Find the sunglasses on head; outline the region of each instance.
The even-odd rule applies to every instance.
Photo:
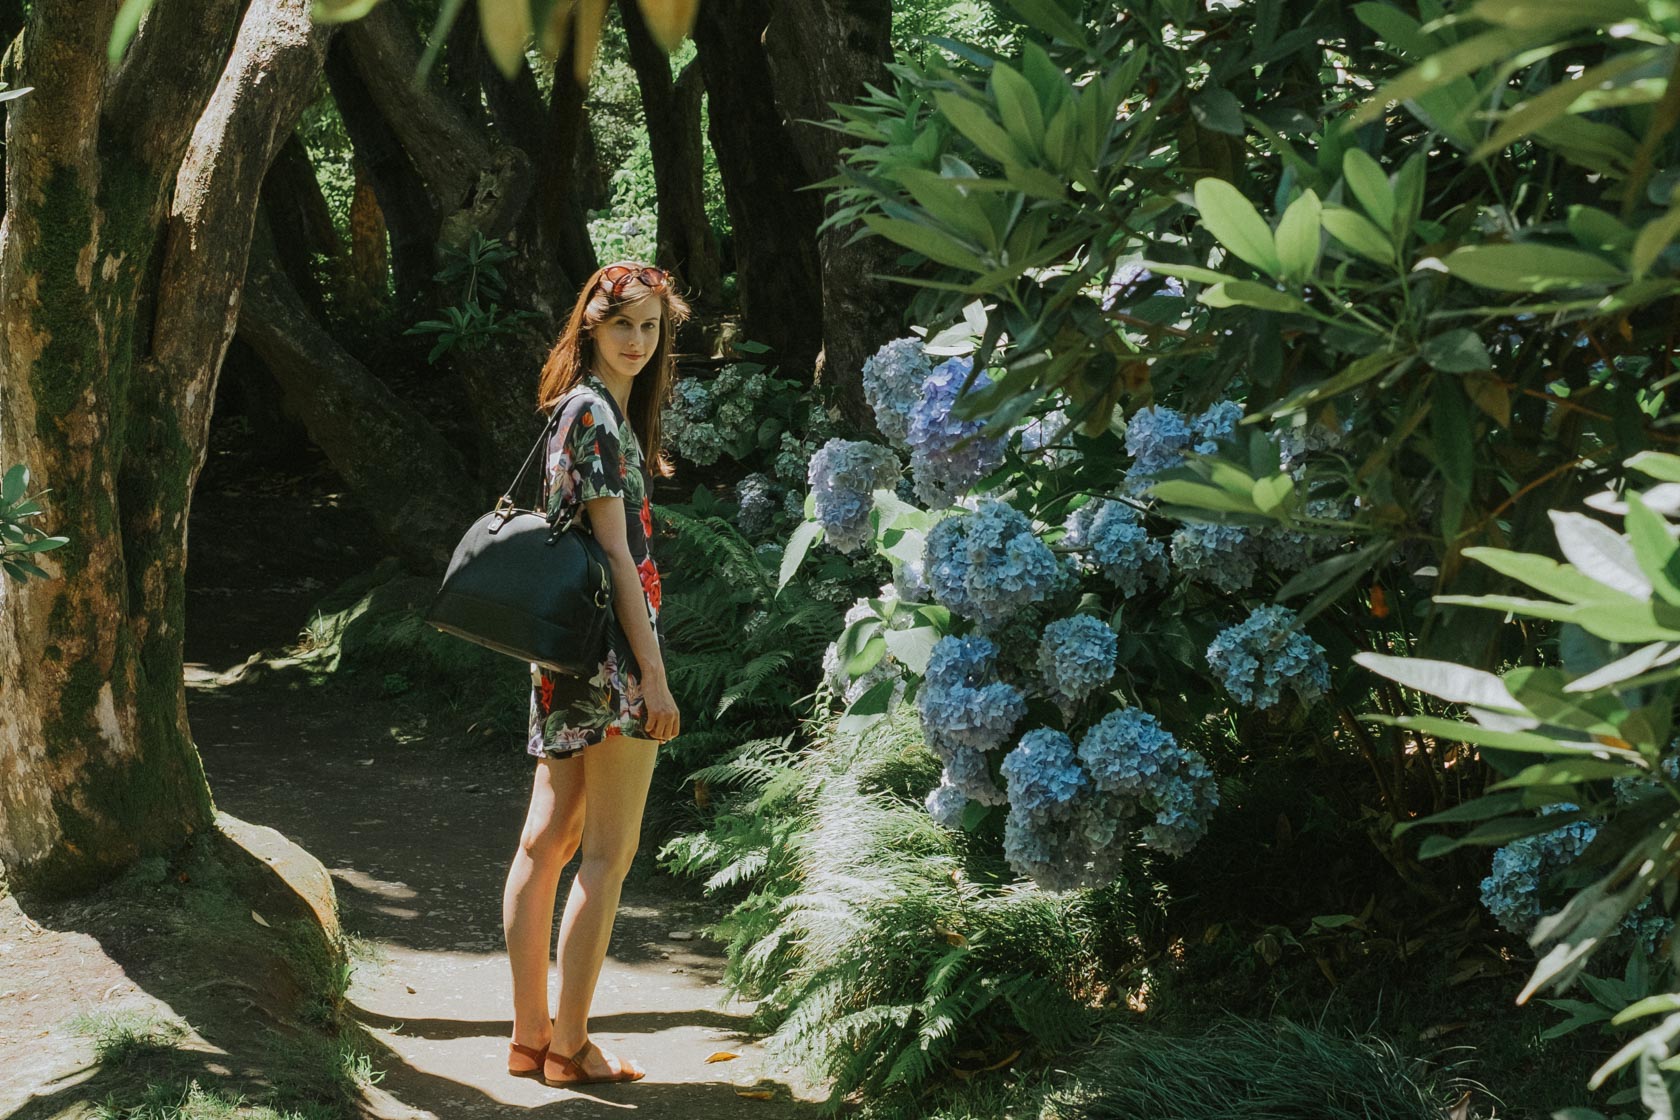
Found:
[[[669,281],[669,273],[657,267],[646,267],[628,264],[614,264],[602,270],[599,286],[615,299],[620,297],[625,286],[633,280],[637,280],[650,290],[656,292],[664,289]]]

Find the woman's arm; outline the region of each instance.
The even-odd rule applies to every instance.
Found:
[[[613,580],[613,598],[616,615],[639,665],[646,709],[645,725],[650,736],[658,741],[673,738],[680,732],[680,715],[670,692],[661,652],[650,621],[638,570],[629,550],[623,497],[610,496],[587,499],[584,503],[591,531],[607,556]]]

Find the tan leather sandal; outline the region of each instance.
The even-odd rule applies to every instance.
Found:
[[[548,1055],[548,1046],[534,1047],[526,1046],[510,1040],[507,1071],[510,1076],[542,1079],[544,1063]],[[514,1062],[516,1058],[523,1058],[535,1064],[527,1068],[522,1066],[516,1068]]]
[[[590,1076],[584,1071],[583,1060],[591,1049],[600,1050],[590,1039],[570,1058],[549,1050],[544,1064],[542,1079],[545,1085],[561,1088],[578,1085],[635,1082],[645,1077],[645,1070],[626,1066],[621,1060],[614,1058],[619,1068],[606,1076]],[[550,1063],[559,1066],[560,1076],[551,1076],[549,1072]]]

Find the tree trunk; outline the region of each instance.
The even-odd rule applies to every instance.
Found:
[[[421,41],[397,4],[382,4],[361,20],[348,25],[343,36],[358,73],[385,126],[391,131],[415,168],[438,218],[437,245],[446,248],[464,248],[474,231],[495,237],[506,236],[529,198],[533,176],[529,160],[516,146],[492,144],[484,131],[473,126],[455,100],[429,83],[417,89],[414,79],[421,53]]]
[[[216,374],[232,329],[262,175],[312,92],[329,32],[310,23],[307,0],[253,0],[241,21],[235,1],[156,3],[117,74],[107,75],[105,46],[119,0],[34,0],[18,69],[36,92],[11,104],[7,125],[7,215],[0,243],[0,460],[28,464],[37,484],[51,488],[46,526],[72,543],[44,560],[54,578],[7,587],[0,615],[0,836],[0,856],[13,883],[23,889],[70,893],[107,878],[142,854],[167,851],[212,821],[212,805],[187,724],[182,672],[186,536],[191,490],[204,459]],[[229,32],[238,21],[240,31],[223,66]]]
[[[260,202],[269,227],[280,232],[275,241],[283,269],[314,315],[323,316],[327,307],[315,259],[323,258],[325,271],[330,280],[336,280],[342,263],[339,241],[328,206],[303,143],[295,133],[283,145],[264,179]]]
[[[437,268],[434,254],[438,235],[438,217],[410,159],[385,124],[358,71],[346,43],[341,39],[330,48],[324,69],[356,156],[358,193],[366,183],[372,190],[385,229],[389,229],[391,266],[398,302],[406,304],[419,302],[428,290]],[[368,261],[367,243],[360,244],[362,262]],[[383,278],[376,288],[383,296]]]
[[[627,39],[629,58],[638,78],[654,168],[657,202],[657,263],[675,273],[694,302],[713,305],[720,300],[722,281],[719,247],[706,216],[703,194],[704,150],[700,124],[703,81],[698,65],[691,62],[680,85],[672,80],[669,56],[652,40],[636,0],[621,0],[618,5]]]
[[[585,182],[581,167],[599,173],[584,106],[585,90],[572,78],[575,43],[571,38],[556,60],[549,109],[549,131],[537,160],[537,204],[541,236],[538,244],[551,247],[564,272],[563,286],[569,293],[558,301],[560,311],[569,310],[570,297],[599,266],[588,232],[588,198],[594,186]],[[599,189],[610,202],[610,192],[602,175]]]
[[[810,182],[797,159],[788,159],[792,142],[772,95],[771,79],[761,40],[769,20],[769,0],[705,0],[700,4],[694,34],[710,104],[709,134],[723,180],[733,233],[739,293],[747,337],[769,346],[785,377],[810,381],[822,341],[821,269],[815,241],[821,210],[815,195],[799,190]]]
[[[283,388],[288,410],[302,421],[310,435],[361,502],[389,548],[414,572],[442,572],[461,532],[482,512],[476,489],[457,453],[424,419],[339,346],[309,313],[274,256],[274,244],[264,236],[253,251],[238,327],[240,339],[252,348]]]
[[[841,169],[846,136],[816,124],[833,116],[830,104],[854,102],[866,94],[865,83],[887,89],[891,80],[885,64],[891,59],[892,0],[780,0],[763,39],[778,103],[789,121],[788,130],[807,177],[816,183],[833,177]],[[826,228],[817,242],[821,260],[823,353],[817,378],[853,425],[874,426],[862,389],[861,366],[883,343],[902,334],[908,288],[874,277],[894,273],[899,249],[880,237],[870,237],[851,243],[858,226]]]

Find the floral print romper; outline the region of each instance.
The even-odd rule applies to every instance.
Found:
[[[644,455],[638,439],[602,382],[588,373],[558,407],[564,408],[578,392],[590,396],[568,431],[551,433],[544,457],[544,479],[548,518],[583,515],[582,502],[599,497],[618,496],[625,502],[627,544],[640,576],[641,587],[657,640],[661,594],[660,577],[647,548],[653,525]],[[533,664],[527,754],[540,757],[567,758],[614,735],[648,739],[644,722],[646,713],[637,661],[616,618],[609,628],[608,650],[595,675],[586,678],[553,672]]]

